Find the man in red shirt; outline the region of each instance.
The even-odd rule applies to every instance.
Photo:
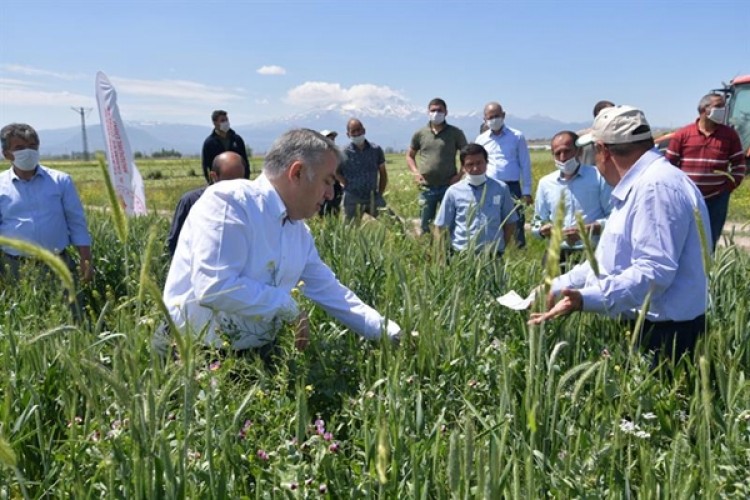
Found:
[[[723,124],[726,112],[724,96],[717,94],[708,94],[701,99],[698,106],[699,117],[695,122],[680,129],[673,135],[666,152],[667,159],[674,165],[682,169],[693,181],[703,194],[709,214],[713,249],[720,238],[727,214],[730,193],[740,185],[746,173],[745,158],[740,139],[735,130]]]

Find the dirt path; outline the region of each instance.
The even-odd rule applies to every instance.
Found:
[[[750,251],[750,222],[741,223],[736,221],[727,221],[724,226],[723,233],[726,237],[734,232],[734,236],[733,238],[735,245],[748,251]],[[722,238],[720,245],[724,246],[726,241]]]

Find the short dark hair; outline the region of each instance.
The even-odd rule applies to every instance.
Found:
[[[441,98],[433,98],[428,104],[428,108],[433,105],[439,105],[443,107],[443,108],[447,110],[447,105],[445,101]]]
[[[596,118],[600,111],[603,109],[610,107],[614,107],[616,105],[612,102],[607,100],[601,100],[596,103],[593,109],[593,114],[594,118]]]
[[[216,122],[219,118],[223,116],[227,116],[227,112],[224,110],[216,110],[212,112],[211,116],[212,122]]]
[[[7,125],[0,130],[0,143],[3,151],[9,151],[11,137],[16,137],[20,138],[26,142],[33,143],[38,145],[40,143],[38,135],[33,127],[24,123],[12,123]]]
[[[460,150],[459,156],[460,162],[463,167],[465,160],[466,156],[481,154],[484,156],[485,161],[489,160],[488,159],[488,154],[486,149],[481,145],[474,143],[469,143]]]
[[[555,134],[550,142],[550,143],[554,142],[557,138],[564,135],[568,135],[571,139],[574,145],[579,138],[579,136],[575,132],[568,130],[564,130]]]

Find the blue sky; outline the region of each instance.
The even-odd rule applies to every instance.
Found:
[[[705,92],[740,74],[750,74],[750,10],[747,0],[692,1],[443,1],[259,1],[57,0],[53,1],[7,0],[0,2],[0,124],[23,120],[42,130],[79,124],[70,106],[93,107],[89,123],[98,122],[94,93],[95,73],[104,70],[118,90],[121,115],[127,120],[210,125],[209,113],[216,108],[227,109],[234,125],[297,114],[319,106],[378,106],[394,100],[425,109],[430,98],[441,95],[448,102],[449,114],[479,111],[488,100],[499,100],[509,114],[524,117],[543,115],[566,121],[589,121],[594,102],[604,98],[641,107],[654,125],[677,126],[694,119],[696,102]]]

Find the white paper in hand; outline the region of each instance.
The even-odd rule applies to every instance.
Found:
[[[524,299],[516,292],[512,290],[504,295],[499,297],[496,299],[499,304],[514,310],[523,310],[528,309],[533,302],[535,297],[535,293],[533,290],[530,295]]]

